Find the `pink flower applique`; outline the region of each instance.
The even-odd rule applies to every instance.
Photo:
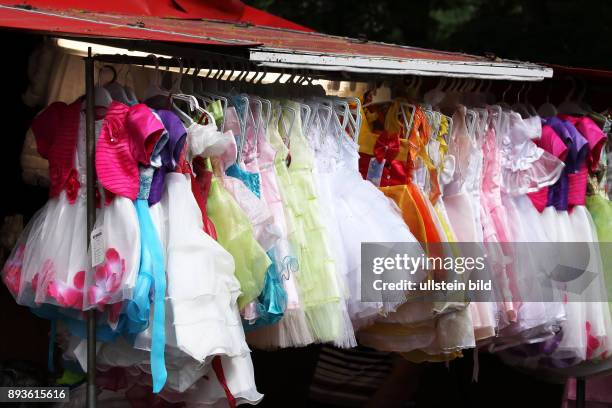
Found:
[[[88,300],[90,304],[99,306],[107,304],[111,299],[113,294],[120,288],[126,268],[125,260],[121,259],[117,250],[113,248],[109,248],[106,252],[105,257],[105,262],[97,266],[94,273],[94,278],[95,284],[88,288]]]
[[[53,288],[50,290],[49,288],[55,280],[55,266],[52,260],[48,259],[43,262],[43,263],[40,271],[33,276],[32,283],[32,288],[35,293],[35,300],[37,303],[44,302],[47,296],[51,296],[57,300],[51,293],[54,292]]]
[[[588,320],[586,323],[587,345],[587,359],[591,359],[593,356],[595,350],[600,347],[600,342],[595,336],[591,335],[591,324]]]
[[[69,204],[74,204],[78,196],[79,188],[80,190],[81,185],[78,179],[78,172],[73,168],[70,172],[66,182],[66,193],[68,200]]]
[[[79,309],[80,311],[83,307],[83,289],[85,277],[85,271],[83,270],[77,272],[73,278],[73,286],[72,286],[60,281],[52,280],[47,287],[47,294],[55,299],[61,307]]]
[[[17,296],[19,292],[21,280],[22,267],[25,248],[25,245],[19,245],[16,249],[12,257],[8,259],[3,269],[3,280],[5,284],[14,296]]]
[[[83,291],[59,281],[52,281],[47,288],[47,293],[55,299],[61,307],[72,308],[81,310],[83,306]]]

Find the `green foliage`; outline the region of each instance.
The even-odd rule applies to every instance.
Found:
[[[579,66],[612,68],[612,1],[596,0],[420,0],[247,0],[246,3],[325,33],[424,47],[481,54],[490,52],[502,57],[541,62],[548,62]]]

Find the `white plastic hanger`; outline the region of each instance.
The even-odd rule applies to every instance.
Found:
[[[506,95],[510,90],[512,87],[512,82],[509,82],[507,88],[502,92],[502,96],[501,101],[497,104],[503,109],[511,109],[510,105],[506,102]]]
[[[525,104],[521,102],[520,97],[523,90],[525,90],[525,83],[523,83],[517,93],[516,97],[516,101],[512,106],[512,110],[520,114],[522,118],[527,118],[531,116],[530,112]]]
[[[319,140],[314,142],[318,144],[322,143],[323,138],[327,136],[327,131],[329,128],[332,118],[334,115],[333,109],[328,105],[319,102],[315,102],[312,109],[313,113],[312,115],[311,126],[316,126],[317,133]],[[308,135],[312,134],[309,131]]]
[[[402,120],[405,126],[406,138],[410,134],[414,120],[414,116],[416,111],[416,106],[412,104],[402,101],[400,104],[400,112],[402,116]],[[407,112],[409,112],[411,116],[407,117]]]
[[[154,77],[152,81],[150,81],[149,85],[145,93],[145,101],[156,96],[162,95],[163,96],[168,96],[169,92],[165,91],[160,87],[161,75],[159,71],[160,66],[158,56],[151,54],[148,56],[153,58],[155,62],[155,66]]]
[[[528,97],[534,85],[530,82],[528,85],[526,90],[524,94],[524,104],[526,107],[530,117],[538,116],[538,113],[534,106],[531,104]]]
[[[489,113],[489,121],[493,123],[493,127],[498,134],[501,128],[500,125],[501,125],[502,115],[503,110],[501,106],[497,105],[490,105],[488,108],[490,112]]]
[[[292,132],[297,116],[297,111],[292,107],[284,105],[281,105],[280,109],[281,113],[279,116],[279,132],[284,141],[286,146],[290,148],[290,136]],[[289,118],[285,117],[289,115]]]

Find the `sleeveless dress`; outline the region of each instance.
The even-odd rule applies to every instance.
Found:
[[[481,203],[480,199],[482,166],[483,162],[482,142],[489,124],[481,119],[473,134],[469,134],[465,121],[466,110],[464,106],[459,106],[453,115],[453,126],[449,144],[449,154],[453,157],[452,161],[455,165],[448,181],[443,184],[443,198],[450,222],[457,236],[458,242],[468,242],[479,243],[483,242],[483,233],[481,217]],[[471,313],[476,341],[480,341],[490,338],[496,334],[497,327],[496,306],[493,302],[470,302],[469,308]],[[463,160],[457,159],[464,156]]]
[[[393,202],[387,198],[371,183],[362,179],[358,170],[358,146],[348,137],[335,131],[330,127],[324,135],[310,134],[308,139],[315,150],[315,180],[321,197],[325,197],[324,212],[329,215],[326,225],[329,230],[333,222],[338,236],[335,258],[340,266],[340,274],[348,283],[348,310],[355,329],[369,325],[379,316],[396,310],[406,299],[402,298],[386,299],[382,296],[376,301],[361,302],[361,244],[367,242],[418,242],[410,232]],[[408,275],[397,277],[418,282],[424,277],[420,274]],[[419,256],[423,253],[419,251],[413,254]]]
[[[281,265],[275,261],[273,249],[277,245],[280,235],[269,225],[262,231],[270,235],[266,237],[261,235],[261,227],[258,235],[264,239],[263,246],[271,262],[266,271],[264,287],[257,300],[253,301],[243,309],[243,315],[245,319],[245,330],[252,330],[260,327],[278,322],[283,316],[287,303],[287,295],[283,286],[279,269]],[[246,118],[244,142],[241,155],[242,161],[234,163],[226,169],[226,174],[232,176],[231,170],[241,170],[233,174],[233,178],[239,179],[255,197],[258,203],[265,207],[265,214],[269,214],[267,219],[270,223],[273,221],[265,204],[261,199],[261,189],[264,183],[261,178],[259,162],[258,139],[265,137],[265,130],[263,116],[257,106],[249,106],[250,115]],[[257,207],[247,210],[250,215]],[[244,207],[246,203],[238,204]]]
[[[296,249],[290,241],[291,232],[296,224],[293,218],[293,214],[287,205],[293,198],[291,181],[287,167],[288,150],[279,133],[278,123],[274,118],[280,118],[280,102],[274,102],[274,112],[263,136],[257,138],[257,150],[259,154],[257,161],[262,179],[262,196],[272,212],[274,219],[274,225],[280,233],[280,237],[273,251],[275,263],[280,266],[280,273],[287,296],[287,306],[283,318],[276,324],[262,327],[248,333],[247,337],[250,344],[260,348],[295,347],[301,347],[315,342],[315,338],[307,320],[299,283],[297,276],[301,269]]]
[[[510,116],[510,126],[508,132],[503,136],[501,148],[502,180],[502,201],[508,215],[510,232],[515,243],[512,248],[514,260],[513,269],[517,284],[513,293],[517,314],[517,321],[504,328],[489,349],[496,350],[524,343],[540,342],[554,336],[565,317],[565,310],[560,299],[550,299],[540,283],[546,270],[540,255],[547,250],[545,244],[547,240],[545,228],[536,209],[525,194],[556,183],[564,167],[563,162],[551,154],[536,146],[532,139],[539,139],[542,131],[541,120],[537,116],[523,120],[519,114],[512,112]]]
[[[283,205],[291,214],[292,225],[289,231],[289,239],[296,252],[299,268],[296,278],[299,286],[301,302],[313,337],[321,342],[332,342],[340,347],[352,347],[357,344],[344,299],[343,289],[338,281],[334,261],[325,227],[322,223],[322,216],[320,202],[316,194],[312,171],[314,158],[302,131],[299,103],[283,102],[297,113],[288,120],[295,120],[289,135],[290,163],[287,168],[288,178],[284,180],[290,184],[284,186],[284,191],[290,190],[286,196],[292,198],[286,201],[283,195]],[[282,115],[288,115],[285,110]],[[277,155],[282,153],[277,149]]]
[[[502,112],[498,120],[498,127],[493,126],[490,122],[482,144],[483,156],[482,181],[480,194],[481,204],[481,217],[483,228],[483,239],[490,262],[492,277],[495,281],[498,292],[498,308],[503,313],[497,314],[500,318],[499,325],[503,328],[512,322],[516,321],[516,311],[514,307],[512,292],[516,285],[512,262],[514,258],[509,244],[514,239],[510,235],[510,231],[506,211],[502,204],[501,193],[502,174],[501,169],[501,154],[498,146],[509,128],[509,118],[508,113]]]

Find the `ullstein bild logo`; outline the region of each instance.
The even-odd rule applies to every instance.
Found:
[[[491,301],[554,302],[569,298],[578,301],[608,302],[608,291],[602,278],[603,272],[601,254],[612,248],[612,244],[603,244],[579,242],[563,243],[428,243],[425,251],[420,243],[363,243],[361,250],[361,302],[396,301]]]

